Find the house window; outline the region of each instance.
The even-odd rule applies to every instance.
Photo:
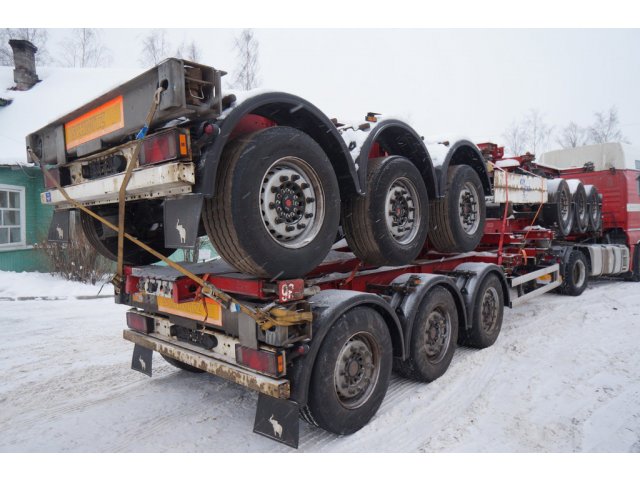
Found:
[[[0,185],[0,250],[4,247],[19,246],[25,244],[25,191],[23,187]]]

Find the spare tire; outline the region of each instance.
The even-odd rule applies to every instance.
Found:
[[[575,218],[572,230],[572,233],[585,233],[589,226],[589,211],[587,197],[583,183],[579,180],[574,179],[570,179],[566,181],[570,189]]]
[[[265,278],[282,279],[301,277],[317,266],[326,256],[335,240],[340,217],[340,195],[335,174],[327,155],[315,141],[302,131],[289,127],[273,127],[239,137],[225,147],[218,171],[214,198],[205,200],[203,208],[203,222],[208,235],[216,250],[227,262],[242,272]]]
[[[371,159],[368,164],[368,175],[365,196],[355,195],[343,203],[343,226],[348,245],[356,256],[368,265],[376,266],[389,265],[402,265],[410,263],[418,256],[424,246],[428,230],[428,197],[426,187],[418,169],[406,158],[398,156]]]
[[[573,226],[574,218],[573,210],[571,200],[571,193],[569,187],[564,179],[552,179],[547,182],[548,194],[548,201],[543,207],[541,225],[546,227],[555,229],[557,233],[560,237],[565,237],[570,234]]]
[[[483,186],[477,172],[471,167],[467,165],[457,165],[449,168],[447,174],[447,187],[445,197],[431,202],[430,207],[430,216],[431,222],[428,237],[431,248],[443,253],[462,253],[474,250],[480,242],[483,235],[486,218],[485,200]]]
[[[594,185],[585,185],[585,191],[587,198],[589,225],[589,231],[594,232],[598,232],[602,225],[602,201],[597,189]]]

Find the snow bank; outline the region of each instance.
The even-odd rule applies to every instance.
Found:
[[[65,280],[47,273],[17,272],[8,272],[0,271],[0,298],[9,298],[14,299],[20,297],[62,297],[67,298],[81,296],[87,296],[102,295],[114,295],[113,286],[110,284],[105,285],[100,292],[101,284],[91,285],[78,282],[74,282]]]

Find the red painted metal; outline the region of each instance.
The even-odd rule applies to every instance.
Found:
[[[231,140],[241,135],[269,128],[278,125],[274,121],[262,116],[254,114],[247,114],[240,120],[229,137]]]

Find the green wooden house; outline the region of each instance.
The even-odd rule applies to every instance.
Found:
[[[35,246],[46,238],[53,209],[40,203],[40,194],[44,188],[43,176],[39,169],[27,163],[24,137],[52,120],[65,114],[77,106],[88,101],[138,73],[136,70],[41,68],[36,69],[34,55],[37,48],[26,40],[11,40],[15,67],[0,67],[0,270],[21,271],[48,271],[47,258]]]

